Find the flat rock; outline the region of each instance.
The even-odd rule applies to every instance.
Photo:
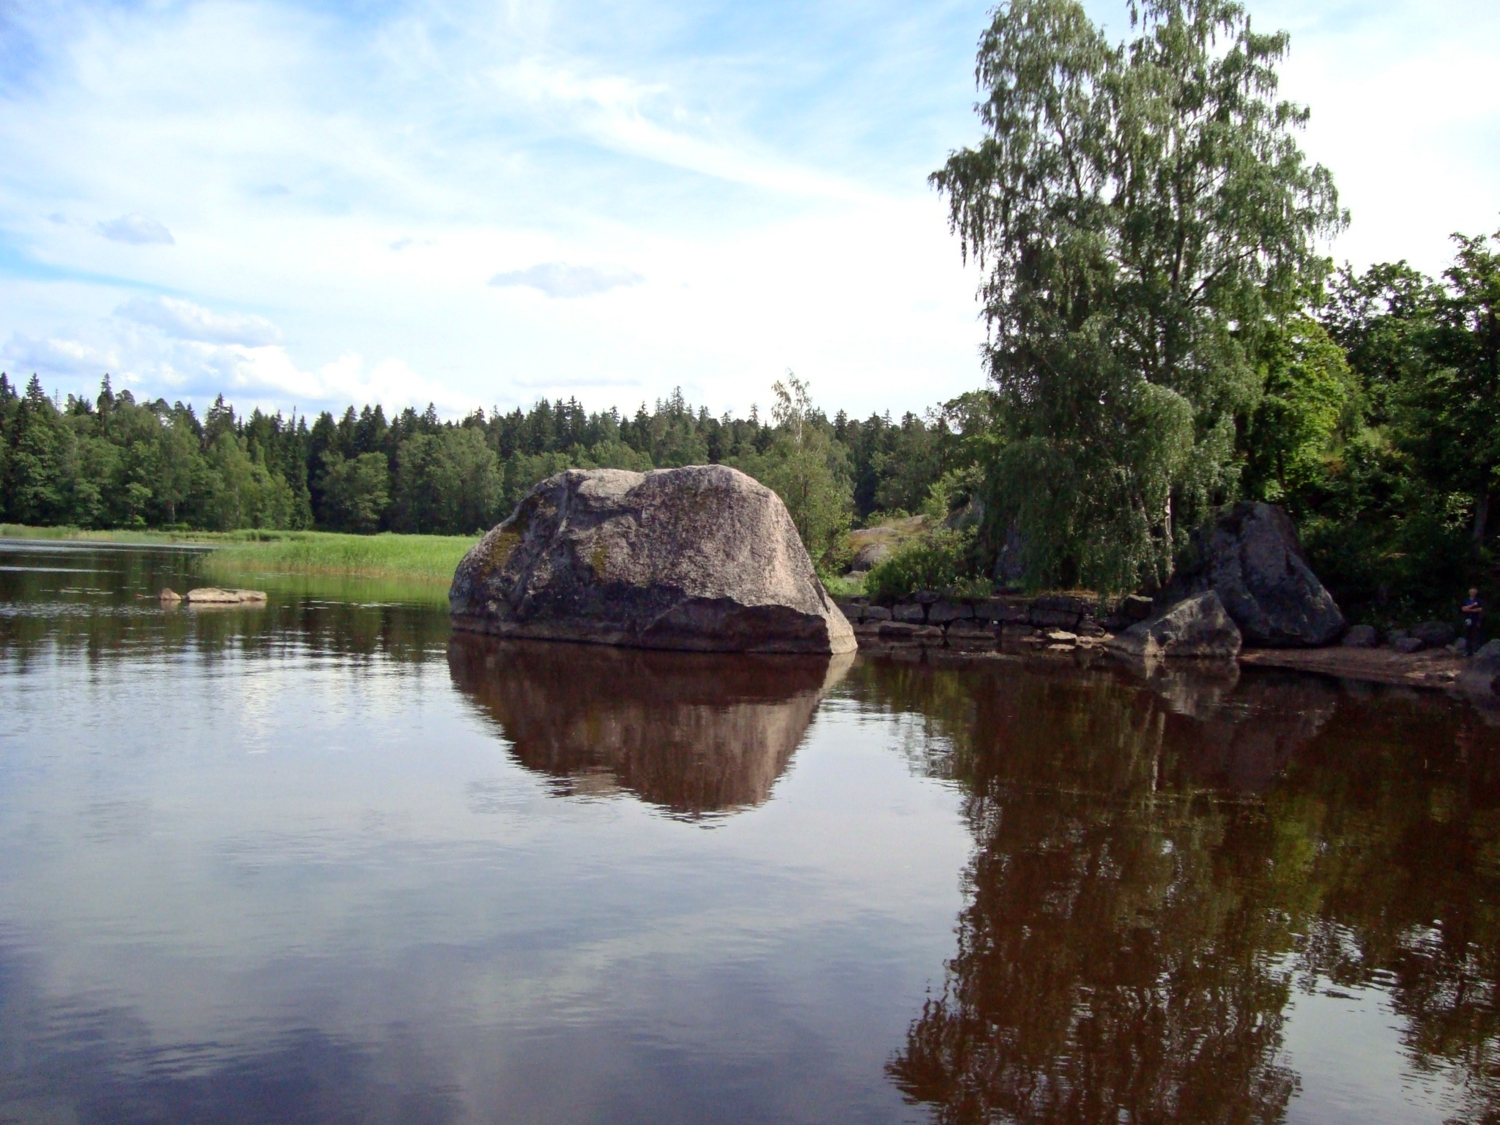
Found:
[[[614,469],[568,470],[539,483],[506,521],[493,529],[459,562],[448,598],[455,628],[501,636],[694,651],[836,654],[854,651],[857,643],[849,623],[824,590],[787,511],[776,493],[728,466],[708,465],[637,473]]]
[[[1151,658],[1159,657],[1232,658],[1238,655],[1242,644],[1241,634],[1216,593],[1210,590],[1190,597],[1108,639],[1104,644],[1113,650],[1132,657]]]
[[[1195,534],[1198,560],[1173,579],[1172,590],[1177,594],[1214,590],[1248,644],[1270,647],[1319,647],[1334,642],[1344,630],[1345,620],[1336,603],[1308,565],[1292,522],[1282,509],[1260,502],[1241,502],[1220,515],[1213,523]]]
[[[230,605],[264,603],[269,599],[264,591],[210,587],[201,587],[187,592],[180,600],[189,605],[201,606],[206,605]],[[170,599],[166,596],[172,592],[168,590],[163,592],[162,601],[170,601],[176,599],[175,595]]]

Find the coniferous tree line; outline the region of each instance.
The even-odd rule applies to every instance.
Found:
[[[0,519],[16,523],[104,528],[227,530],[246,528],[461,534],[488,528],[503,519],[537,482],[566,468],[609,467],[637,470],[705,463],[733,463],[784,492],[810,546],[825,548],[837,532],[878,510],[917,510],[959,451],[960,441],[944,411],[853,419],[841,412],[831,419],[811,404],[806,385],[792,376],[780,388],[772,418],[720,416],[686,402],[680,391],[632,414],[588,411],[574,398],[448,421],[408,408],[388,418],[380,403],[316,416],[239,413],[220,396],[201,418],[189,404],[139,401],[104,378],[98,397],[53,401],[35,375],[22,390],[0,373]]]

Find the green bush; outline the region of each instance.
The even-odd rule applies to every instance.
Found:
[[[924,590],[967,593],[988,592],[988,584],[979,573],[975,561],[976,532],[971,528],[960,530],[937,528],[909,541],[869,571],[865,580],[865,590],[872,598],[888,600]]]

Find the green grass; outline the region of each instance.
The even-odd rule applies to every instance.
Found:
[[[205,562],[205,570],[339,575],[378,578],[398,578],[450,582],[457,564],[476,540],[465,535],[460,537],[386,534],[366,536],[319,532],[286,532],[276,539],[228,543],[217,549]]]
[[[200,544],[214,548],[204,563],[204,574],[243,574],[266,573],[321,575],[449,583],[460,559],[476,540],[471,537],[384,534],[369,536],[309,531],[162,532],[141,530],[93,531],[70,528],[35,528],[0,523],[0,537],[78,540],[144,544]]]

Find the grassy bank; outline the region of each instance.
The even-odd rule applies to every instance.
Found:
[[[383,534],[368,536],[309,531],[288,532],[247,530],[232,532],[91,531],[72,528],[37,528],[0,524],[0,537],[71,540],[150,545],[202,545],[213,549],[204,562],[204,574],[282,573],[443,582],[449,582],[460,559],[474,542],[472,537]]]

